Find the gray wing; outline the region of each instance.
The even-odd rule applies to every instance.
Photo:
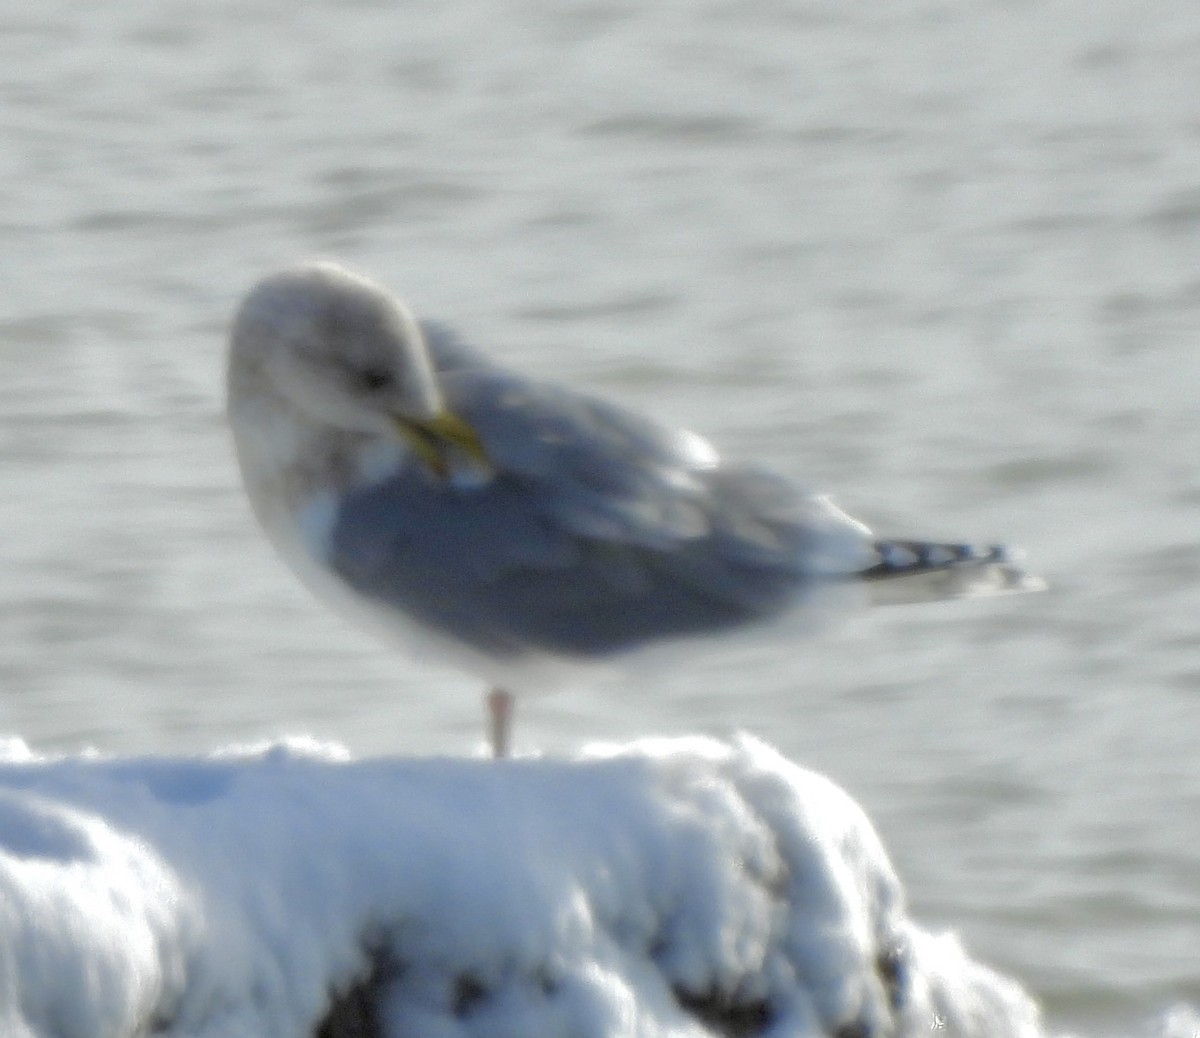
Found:
[[[439,321],[423,319],[419,323],[436,370],[441,374],[451,371],[489,369],[494,367],[484,354],[463,342],[459,335],[452,327]]]
[[[330,563],[356,591],[406,612],[424,624],[494,655],[518,655],[533,649],[577,656],[604,656],[660,638],[718,630],[782,611],[814,583],[862,568],[870,549],[866,532],[827,504],[760,472],[719,465],[704,441],[586,396],[485,368],[450,371],[441,379],[451,407],[476,428],[496,474],[481,486],[460,487],[439,480],[417,464],[406,465],[389,478],[349,493],[335,521]]]

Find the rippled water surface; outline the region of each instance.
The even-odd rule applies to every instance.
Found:
[[[530,373],[572,381],[703,431],[725,450],[832,490],[843,505],[889,533],[1013,540],[1054,586],[1044,596],[874,612],[796,646],[764,640],[636,687],[581,690],[524,704],[517,734],[524,748],[565,749],[591,739],[748,727],[845,785],[872,813],[924,922],[956,928],[976,956],[1018,977],[1043,1002],[1051,1028],[1096,1035],[1172,1033],[1200,1001],[1200,15],[1193,0],[1155,3],[709,2],[229,3],[54,0],[0,18],[0,219],[4,239],[0,329],[1,727],[45,748],[174,753],[293,731],[344,741],[358,753],[473,751],[479,739],[479,690],[467,678],[403,661],[313,602],[271,554],[243,502],[221,413],[222,336],[236,298],[264,270],[309,254],[334,255],[366,270]]]

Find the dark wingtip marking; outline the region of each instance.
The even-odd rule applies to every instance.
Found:
[[[962,543],[945,543],[903,540],[880,540],[874,545],[881,561],[859,573],[863,580],[879,580],[944,569],[964,564],[977,565],[1008,564],[1011,560],[1010,550],[1003,544],[995,544],[984,546]]]

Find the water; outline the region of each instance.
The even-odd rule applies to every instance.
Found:
[[[170,754],[292,731],[343,741],[357,753],[465,752],[479,741],[479,689],[456,674],[410,666],[318,607],[270,554],[242,499],[221,414],[222,337],[234,301],[262,271],[305,255],[334,255],[368,271],[531,373],[571,380],[703,431],[727,451],[831,489],[846,507],[887,532],[1022,543],[1054,589],[1039,597],[872,613],[800,646],[760,643],[639,690],[574,692],[524,705],[517,733],[523,746],[565,750],[589,739],[747,727],[845,785],[873,815],[925,924],[955,927],[977,957],[1016,976],[1043,1002],[1052,1028],[1091,1036],[1185,1034],[1200,999],[1200,778],[1194,765],[1200,718],[1200,440],[1196,410],[1200,372],[1200,10],[1188,0],[1134,3],[657,3],[233,4],[57,1],[0,17],[0,220],[5,240],[0,330],[1,727],[44,748]]]

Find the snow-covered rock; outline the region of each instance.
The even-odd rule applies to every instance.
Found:
[[[848,795],[823,777],[793,765],[760,741],[743,736],[728,742],[696,738],[590,749],[577,759],[350,759],[341,749],[302,741],[221,751],[204,758],[37,758],[15,739],[0,749],[0,1033],[9,1038],[375,1038],[606,1038],[610,1036],[825,1035],[847,1038],[894,1035],[1033,1036],[1040,1034],[1037,1009],[1019,987],[966,957],[953,937],[925,934],[906,915],[902,888],[867,817]]]

